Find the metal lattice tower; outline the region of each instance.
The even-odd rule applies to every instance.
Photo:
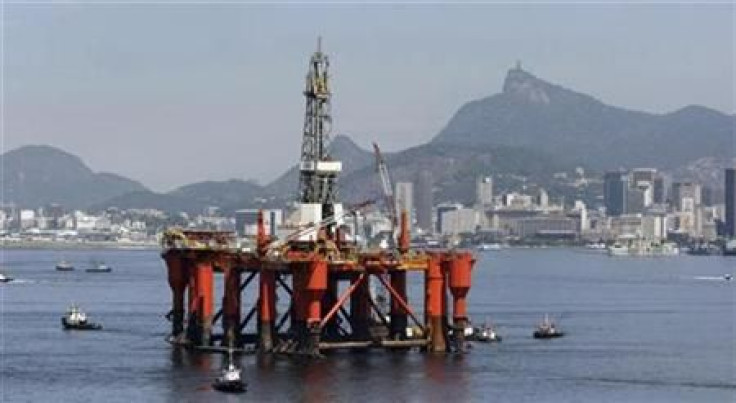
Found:
[[[333,215],[336,201],[336,178],[341,169],[341,164],[331,159],[328,152],[329,136],[331,125],[330,101],[331,95],[329,84],[329,61],[327,57],[321,50],[321,38],[318,42],[317,51],[311,56],[304,94],[306,99],[306,107],[300,169],[299,202],[305,204],[314,204],[321,205],[321,217],[314,217],[324,219]]]

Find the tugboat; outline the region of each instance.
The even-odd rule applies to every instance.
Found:
[[[564,336],[564,332],[560,331],[549,317],[548,315],[545,315],[544,319],[537,327],[532,336],[537,339],[544,339],[555,338]]]
[[[229,355],[227,368],[223,370],[221,375],[213,381],[212,387],[217,390],[228,393],[242,393],[246,391],[246,385],[242,380],[242,375],[241,377],[242,370],[234,364],[232,357],[232,350],[227,351]]]
[[[84,312],[80,310],[78,306],[72,305],[67,312],[66,315],[61,318],[62,325],[65,330],[98,330],[102,329],[102,325],[100,324],[88,321],[87,316]]]
[[[474,328],[473,331],[472,340],[480,342],[490,343],[497,342],[501,342],[502,338],[495,330],[492,325],[483,324],[483,325]]]
[[[112,271],[112,268],[103,263],[98,263],[93,266],[95,267],[88,268],[84,271],[91,273],[108,273]]]
[[[57,262],[56,269],[58,271],[72,271],[74,270],[74,266],[70,263],[64,260],[63,260],[58,263]]]

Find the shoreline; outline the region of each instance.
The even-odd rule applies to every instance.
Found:
[[[0,242],[0,250],[24,249],[27,250],[39,249],[82,250],[99,250],[103,249],[120,250],[161,250],[160,244],[140,243],[136,243],[100,242],[65,242],[43,241],[32,241],[10,242],[4,240]]]

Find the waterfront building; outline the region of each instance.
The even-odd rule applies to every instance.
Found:
[[[688,181],[686,182],[677,182],[672,184],[672,205],[676,211],[694,211],[695,207],[701,205],[701,200],[702,194],[701,189],[701,185],[695,182]]]
[[[255,236],[257,233],[257,220],[259,209],[243,209],[235,211],[235,230],[238,236]],[[277,228],[283,224],[283,211],[279,209],[264,209],[263,212],[264,225],[266,230],[267,235],[277,235]]]
[[[579,234],[578,228],[579,226],[577,220],[565,216],[547,215],[533,217],[521,218],[516,221],[516,226],[515,231],[518,236],[523,239],[534,238],[546,238],[575,239]]]
[[[478,226],[480,221],[480,214],[476,209],[466,208],[460,208],[445,211],[441,214],[439,222],[440,224],[439,232],[443,235],[447,235],[474,232]]]
[[[477,179],[476,186],[476,204],[479,208],[484,209],[489,208],[493,206],[493,182],[492,177],[488,176],[489,177],[481,177]]]
[[[725,229],[727,237],[736,237],[736,169],[732,168],[725,169]]]
[[[660,175],[657,175],[654,180],[653,185],[653,204],[664,204],[666,201],[666,190],[664,178]]]
[[[406,211],[409,219],[409,227],[411,230],[412,219],[414,207],[414,194],[413,183],[409,182],[397,182],[395,186],[395,193],[396,211],[400,219],[402,211]]]
[[[416,197],[415,204],[417,220],[417,226],[423,230],[423,231],[431,233],[433,229],[432,221],[433,199],[433,179],[431,171],[422,170],[418,176],[416,186]]]
[[[437,233],[441,234],[445,233],[443,226],[443,217],[446,213],[457,210],[462,209],[464,205],[457,203],[442,203],[437,206],[435,210],[436,212],[436,229]]]
[[[604,177],[604,202],[607,215],[612,216],[618,216],[628,211],[626,207],[627,204],[628,176],[625,172],[618,171],[614,172],[607,172]]]

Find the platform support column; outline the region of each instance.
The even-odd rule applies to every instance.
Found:
[[[430,342],[428,347],[430,352],[442,352],[446,351],[446,321],[444,308],[445,302],[445,289],[444,278],[441,263],[440,256],[435,255],[431,255],[428,260],[428,267],[425,273],[425,283],[426,301],[425,310],[426,324],[429,334]]]
[[[241,299],[240,290],[241,274],[240,270],[234,267],[226,267],[224,271],[224,281],[223,314],[223,319],[222,324],[224,336],[223,341],[223,345],[230,346],[239,346],[240,342],[240,332],[239,328],[241,317]]]
[[[199,304],[198,308],[197,323],[200,335],[199,345],[204,346],[211,346],[212,323],[214,307],[214,301],[213,296],[214,290],[213,277],[213,267],[211,262],[207,261],[197,262],[196,273],[196,284]]]
[[[407,313],[402,304],[399,302],[398,297],[402,298],[404,302],[407,301],[406,279],[407,273],[403,270],[395,270],[390,273],[390,281],[391,287],[395,290],[397,295],[391,295],[390,316],[390,336],[394,339],[402,339],[406,337],[407,319]]]
[[[262,267],[259,274],[259,319],[258,323],[259,329],[259,350],[262,352],[269,352],[273,350],[274,344],[274,322],[276,314],[275,309],[276,289],[275,272]]]
[[[171,321],[172,325],[171,340],[175,342],[180,342],[183,335],[185,310],[184,303],[184,296],[188,280],[185,266],[182,263],[181,257],[170,251],[165,254],[164,258],[166,262],[168,274],[168,280],[172,293]]]

